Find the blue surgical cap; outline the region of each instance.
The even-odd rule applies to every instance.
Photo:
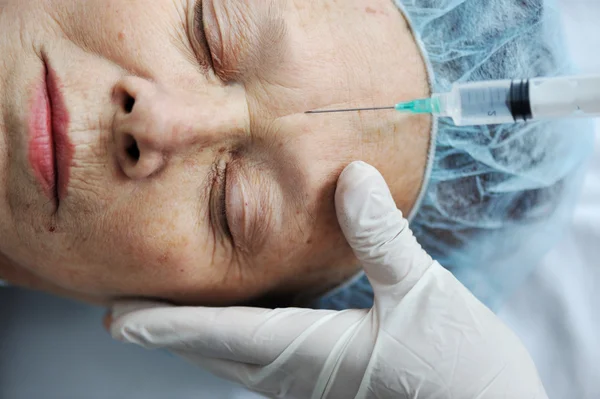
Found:
[[[495,310],[527,276],[545,254],[560,238],[560,233],[568,224],[580,188],[585,164],[593,146],[592,122],[581,120],[546,121],[493,126],[457,127],[447,120],[439,119],[433,126],[429,164],[420,198],[409,218],[416,237],[427,252],[449,270],[481,300]],[[432,92],[448,92],[454,82],[545,77],[576,73],[563,43],[558,12],[553,1],[535,0],[395,0],[407,18],[428,66]],[[363,273],[312,303],[313,307],[335,309],[371,307],[374,293]]]

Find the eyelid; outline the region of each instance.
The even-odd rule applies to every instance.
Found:
[[[238,167],[233,167],[228,177],[227,188],[227,204],[229,225],[236,247],[242,252],[249,254],[260,252],[268,237],[275,227],[273,223],[273,211],[279,207],[273,185],[260,174],[255,175],[254,180],[251,176],[253,172],[247,169],[243,172]]]

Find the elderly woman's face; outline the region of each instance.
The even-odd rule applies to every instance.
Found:
[[[413,134],[395,132],[389,126],[410,126],[397,115],[304,115],[306,109],[382,104],[426,93],[425,72],[401,15],[390,0],[364,5],[364,1],[199,0],[2,0],[0,31],[0,253],[6,262],[65,289],[103,297],[127,295],[160,297],[186,302],[223,303],[242,300],[280,288],[308,283],[303,276],[314,276],[313,283],[341,273],[328,266],[351,259],[337,226],[332,198],[338,173],[352,160],[364,159],[386,172],[409,170],[401,179],[414,183],[398,203],[409,209],[418,190],[425,159],[427,120],[412,119]],[[395,151],[403,147],[416,149],[414,158],[392,161]]]

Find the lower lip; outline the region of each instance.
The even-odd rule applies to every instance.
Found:
[[[35,176],[41,185],[45,195],[52,200],[66,198],[70,171],[74,149],[68,138],[67,133],[69,122],[69,116],[59,86],[59,80],[55,73],[50,67],[46,66],[43,72],[43,80],[36,88],[31,101],[29,123],[29,161],[32,166]]]

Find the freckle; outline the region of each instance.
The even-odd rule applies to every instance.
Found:
[[[197,162],[193,159],[186,159],[185,158],[184,163],[185,168],[190,169],[195,167],[195,162]]]
[[[223,148],[221,148],[218,150],[219,154],[223,154],[225,152],[225,148],[221,147]]]
[[[184,269],[181,269],[179,270],[181,274],[182,273],[184,272]]]
[[[50,233],[54,233],[56,231],[56,227],[54,226],[50,226],[48,229],[48,230]]]
[[[125,37],[124,33],[123,32],[119,32],[118,35],[118,39],[119,41],[123,41]]]
[[[308,245],[312,243],[312,239],[308,239],[306,242],[307,246]]]
[[[368,7],[364,10],[368,13],[371,14],[376,14],[377,12],[377,11],[370,7]]]
[[[159,263],[164,264],[168,263],[170,256],[169,252],[167,251],[159,256],[158,261]]]

